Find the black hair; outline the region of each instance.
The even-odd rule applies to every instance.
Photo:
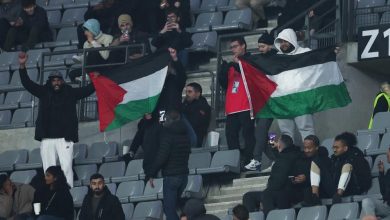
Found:
[[[46,171],[46,173],[50,173],[55,179],[54,184],[53,182],[53,187],[55,190],[59,190],[68,189],[70,188],[68,184],[64,173],[60,166],[50,166]]]
[[[234,207],[232,211],[234,216],[240,220],[248,220],[249,218],[249,212],[247,208],[243,205],[239,204]]]
[[[27,8],[31,6],[36,5],[36,0],[22,0],[21,3],[21,4],[23,8]]]
[[[305,137],[304,140],[308,140],[313,142],[314,144],[314,145],[318,147],[320,144],[319,138],[315,135],[309,135]]]
[[[353,133],[349,132],[344,132],[336,136],[334,140],[336,141],[340,141],[345,145],[349,147],[355,147],[357,144],[357,138]]]
[[[198,93],[202,94],[202,89],[201,85],[195,82],[193,82],[186,85],[192,87],[195,91],[196,92],[200,92]]]
[[[285,144],[285,148],[292,147],[293,145],[293,141],[292,137],[291,137],[288,135],[283,134],[282,136],[281,134],[280,141],[283,142]]]
[[[244,38],[245,37],[239,36],[231,38],[230,42],[234,42],[236,41],[241,45],[245,45],[245,51],[247,48],[247,44]]]
[[[180,11],[176,8],[174,7],[170,7],[166,9],[165,14],[167,16],[170,14],[174,13],[177,17],[181,17]]]
[[[91,181],[95,179],[103,179],[104,181],[104,178],[101,174],[97,173],[94,174],[90,176],[90,181]]]
[[[0,189],[4,189],[3,188],[4,183],[10,178],[5,174],[1,174],[0,177]]]

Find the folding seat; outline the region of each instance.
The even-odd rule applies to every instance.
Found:
[[[12,75],[11,82],[10,80],[10,85],[21,86],[21,82],[19,70],[16,70]],[[36,82],[38,78],[38,69],[34,68],[33,69],[29,69],[27,70],[27,74],[32,81]]]
[[[70,192],[73,198],[74,207],[76,207],[77,208],[82,206],[82,202],[83,202],[85,196],[87,195],[88,191],[88,187],[86,186],[82,186],[78,187],[75,187],[70,189]]]
[[[235,4],[235,0],[230,0],[228,4],[229,5],[224,6],[220,6],[218,7],[218,11],[228,11],[237,9],[237,8]]]
[[[88,154],[86,158],[82,159],[80,159],[76,158],[75,163],[76,164],[87,164],[100,163],[113,161],[118,159],[117,154],[117,150],[118,144],[115,142],[110,142],[107,144],[104,142],[96,142],[98,143],[93,143],[89,149],[88,150]]]
[[[147,219],[154,220],[161,219],[163,214],[162,203],[161,201],[152,201],[150,202],[144,202],[138,203],[136,207],[135,208],[132,220],[142,220]]]
[[[47,2],[49,3],[45,6],[45,8],[47,11],[54,10],[61,10],[63,7],[63,0],[51,0]]]
[[[264,215],[265,214],[261,211],[257,212],[250,212],[249,215],[249,219],[252,220],[263,220],[265,219]]]
[[[28,158],[28,162],[24,164],[16,164],[15,167],[16,170],[24,170],[33,169],[37,169],[42,167],[42,161],[40,152],[40,148],[36,148],[31,151],[30,152]]]
[[[143,195],[144,187],[144,183],[141,179],[140,181],[136,181],[124,182],[120,183],[116,191],[116,195],[122,204],[123,203],[128,203],[131,199],[131,197],[135,196],[139,196]]]
[[[45,48],[41,49],[36,49],[27,51],[28,59],[26,62],[26,68],[30,69],[31,68],[36,68],[41,66],[41,61],[43,56],[42,54],[46,52],[50,52],[50,49],[48,48]],[[13,70],[18,70],[19,68],[19,64],[17,60],[16,61],[15,60],[11,66],[12,71]],[[47,55],[46,58],[47,59],[48,59]]]
[[[60,29],[57,35],[56,41],[52,42],[45,42],[44,45],[46,47],[56,47],[72,45],[77,45],[78,43],[77,31],[77,27],[65,27]]]
[[[377,134],[361,134],[357,136],[358,143],[357,145],[362,151],[367,153],[373,150],[375,150],[374,151],[378,149],[379,141],[379,135]]]
[[[60,25],[61,21],[61,11],[59,10],[50,10],[52,11],[47,11],[47,15],[50,27],[58,27]]]
[[[62,66],[67,65],[67,66],[75,64],[74,63],[73,59],[72,61],[72,56],[76,55],[76,53],[66,53],[62,54],[52,55],[51,54],[50,61],[45,61],[45,66],[52,67],[58,66]],[[57,52],[71,50],[76,50],[78,49],[76,45],[71,45],[73,46],[56,47],[53,51],[53,52]]]
[[[295,210],[293,209],[281,209],[279,210],[273,210],[269,212],[267,218],[265,219],[270,220],[282,219],[285,220],[295,220]]]
[[[249,30],[251,29],[252,21],[252,13],[251,9],[247,8],[244,9],[228,11],[225,17],[223,25],[214,26],[213,25],[212,30],[218,31],[233,30],[238,29]]]
[[[223,17],[222,12],[210,12],[206,13],[203,13],[199,14],[196,20],[194,27],[188,28],[186,30],[191,33],[202,32],[210,31],[212,26],[219,25],[221,25],[223,20]]]
[[[203,0],[200,6],[200,12],[213,11],[214,11],[219,7],[227,6],[228,4],[228,0]]]
[[[203,52],[203,51],[207,52],[208,51],[215,52],[215,51],[217,44],[217,32],[213,31],[210,32],[196,33],[192,35],[192,39],[193,43],[189,51],[197,52],[198,51]]]
[[[0,54],[0,71],[9,71],[11,67],[12,64],[18,62],[18,52],[4,52]]]
[[[189,175],[187,185],[183,192],[182,197],[187,198],[202,198],[204,197],[203,192],[203,180],[201,175]]]
[[[127,166],[125,174],[123,176],[119,176],[111,177],[111,182],[115,183],[120,182],[132,181],[144,179],[145,177],[145,175],[143,169],[143,160],[141,159],[137,160],[131,160]]]
[[[89,185],[91,175],[97,173],[97,165],[95,164],[87,164],[89,165],[84,165],[74,166],[74,170],[77,175],[78,178],[79,179],[74,181],[74,186]]]
[[[30,183],[32,179],[37,173],[35,170],[26,170],[22,171],[16,171],[12,172],[12,173],[10,177],[11,181],[17,183],[29,184]]]
[[[10,80],[10,75],[9,71],[4,71],[0,72],[0,86],[7,85],[9,84]]]
[[[121,161],[119,162],[103,163],[100,167],[98,173],[99,173],[104,176],[105,180],[106,183],[111,182],[111,178],[114,177],[121,177],[124,175],[126,166],[124,161]]]
[[[73,145],[73,159],[81,159],[86,158],[87,152],[87,148],[89,147],[85,144],[79,143],[77,143]]]
[[[236,173],[240,173],[240,154],[239,150],[230,150],[226,151],[219,151],[215,153],[211,162],[211,164],[209,168],[198,168],[197,170],[197,174],[202,174],[223,173],[231,172]]]
[[[27,162],[28,152],[27,150],[23,149],[19,150],[12,150],[6,151],[0,154],[0,171],[10,171],[14,170],[15,163],[16,164],[22,164]]]
[[[190,3],[190,10],[193,12],[198,11],[200,7],[201,1],[202,0],[191,0]]]
[[[115,183],[107,183],[109,184],[105,184],[108,189],[111,193],[111,194],[115,195],[116,193],[117,187]]]
[[[9,126],[11,121],[11,111],[9,110],[3,110],[1,111],[0,112],[0,126]]]
[[[128,220],[130,220],[133,214],[134,210],[134,205],[131,203],[124,203],[126,204],[122,204],[122,209],[125,215],[125,219]]]
[[[211,159],[211,153],[209,152],[204,152],[202,153],[191,153],[189,156],[188,165],[190,174],[196,174],[196,170],[199,168],[208,168],[210,167]]]
[[[341,203],[337,204],[333,204],[329,212],[328,220],[348,219],[357,219],[358,217],[359,206],[358,203]]]
[[[61,21],[61,25],[76,26],[84,22],[84,15],[87,10],[87,7],[83,7],[85,8],[74,8],[65,10]]]
[[[379,181],[378,177],[372,179],[372,185],[370,189],[368,190],[367,194],[363,195],[357,195],[353,196],[353,201],[355,202],[359,202],[363,200],[365,198],[382,199],[382,196],[380,192]]]
[[[297,220],[308,220],[306,219],[315,220],[326,220],[327,214],[327,210],[326,206],[315,206],[311,207],[304,207],[300,209],[298,215]]]
[[[11,122],[11,126],[16,127],[23,127],[32,126],[33,122],[32,116],[32,112],[31,108],[21,108],[23,109],[19,109],[15,110],[14,114],[13,114]]]
[[[135,202],[148,201],[162,199],[163,197],[162,192],[163,194],[163,179],[161,178],[157,179],[154,179],[154,187],[151,186],[149,182],[146,183],[143,195],[135,196],[131,196],[130,198],[130,202]]]

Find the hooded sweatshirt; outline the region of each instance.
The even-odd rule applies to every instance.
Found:
[[[278,51],[278,54],[292,55],[304,53],[312,50],[309,48],[304,48],[300,47],[298,43],[296,34],[294,30],[292,29],[284,29],[284,30],[280,32],[274,42],[275,47]],[[280,48],[281,40],[288,41],[294,48],[291,52],[287,53],[284,53]]]
[[[86,40],[83,46],[84,49],[92,48],[107,47],[111,44],[113,40],[113,36],[106,34],[103,33],[100,29],[100,23],[95,19],[88,19],[83,25],[83,27],[87,29],[92,33],[94,37],[94,41],[90,42]],[[99,51],[99,53],[104,60],[108,60],[110,51],[106,50],[104,51]]]

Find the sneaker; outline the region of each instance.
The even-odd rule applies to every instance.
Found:
[[[78,55],[74,55],[73,54],[72,59],[75,63],[82,63],[83,61],[83,57]]]
[[[250,163],[245,166],[246,169],[249,170],[253,171],[260,170],[261,163],[258,161],[254,159],[252,159]]]

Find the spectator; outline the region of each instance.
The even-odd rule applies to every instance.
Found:
[[[238,8],[244,8],[249,7],[252,11],[252,21],[255,28],[267,27],[268,25],[268,21],[265,14],[264,10],[264,6],[271,2],[271,0],[235,0],[235,3]]]
[[[245,166],[245,169],[250,170],[261,170],[262,152],[266,153],[267,157],[270,159],[274,159],[272,153],[268,152],[270,151],[268,141],[268,133],[269,129],[272,124],[273,120],[272,118],[257,118],[256,121],[255,134],[256,142],[253,153],[253,158],[250,163]],[[260,54],[267,57],[275,55],[278,51],[273,48],[274,39],[269,33],[263,33],[258,40],[258,47]]]
[[[199,199],[189,199],[185,204],[184,206],[182,215],[181,220],[219,220],[219,218],[215,216],[210,214],[206,214],[206,210],[203,202]]]
[[[68,182],[71,187],[73,186],[73,172],[72,168],[73,154],[73,144],[78,142],[78,121],[76,109],[77,100],[87,97],[94,92],[94,88],[92,84],[82,88],[73,88],[69,85],[65,84],[63,77],[60,72],[55,72],[51,73],[45,85],[39,85],[32,81],[28,76],[25,64],[27,60],[27,54],[23,53],[19,53],[19,71],[21,82],[24,88],[39,99],[38,115],[36,121],[35,140],[42,142],[40,146],[44,172],[48,167],[56,165],[56,158],[58,157],[62,168],[64,171]]]
[[[277,149],[275,162],[272,168],[270,176],[268,180],[267,187],[264,191],[255,191],[249,192],[244,194],[243,199],[243,205],[247,208],[249,212],[253,212],[257,210],[257,207],[261,206],[265,214],[268,214],[268,212],[276,208],[281,209],[285,209],[290,207],[290,201],[286,199],[286,195],[290,192],[291,188],[291,181],[289,177],[293,171],[294,165],[301,154],[299,148],[293,145],[292,138],[286,135],[282,135],[273,147]]]
[[[324,164],[313,162],[311,168],[311,177],[310,175],[313,196],[316,196],[318,202],[320,184],[324,185],[324,191],[333,196],[333,203],[337,203],[341,202],[341,196],[359,195],[367,191],[371,186],[371,173],[369,165],[365,159],[362,151],[356,147],[357,141],[356,137],[353,133],[345,132],[335,137],[333,149],[334,153],[331,158],[332,163],[330,176],[324,176],[323,171],[327,169]]]
[[[115,38],[111,44],[111,46],[125,45],[138,44],[144,44],[144,50],[141,48],[129,48],[128,53],[129,59],[136,59],[141,57],[145,54],[150,54],[151,52],[150,46],[147,34],[137,30],[133,28],[133,24],[132,17],[127,14],[121,14],[118,19],[118,23],[119,31],[114,34]],[[111,52],[115,54],[111,60],[115,62],[124,62],[128,59],[124,59],[126,52],[125,50],[115,50]]]
[[[232,38],[230,42],[230,47],[233,54],[233,62],[228,63],[223,61],[217,77],[220,85],[226,94],[225,104],[226,124],[226,134],[227,144],[229,149],[240,149],[239,134],[241,129],[245,142],[245,149],[242,164],[242,168],[246,164],[248,164],[253,155],[252,156],[255,143],[254,130],[254,120],[251,118],[249,101],[245,89],[238,64],[239,60],[238,58],[242,56],[244,57],[250,55],[246,50],[246,43],[243,37]]]
[[[285,134],[291,137],[295,137],[294,136],[295,125],[297,127],[301,135],[302,139],[309,135],[313,135],[315,133],[314,128],[313,116],[310,114],[299,116],[291,119],[277,119],[282,134]],[[286,29],[279,33],[279,34],[275,41],[275,46],[278,51],[278,54],[292,55],[304,53],[311,50],[308,48],[303,48],[298,45],[297,38],[294,30],[290,29]]]
[[[301,18],[291,23],[290,22],[294,19],[301,13],[302,13],[306,10],[311,6],[311,0],[287,0],[286,4],[283,8],[277,20],[277,26],[274,30],[279,28],[285,25],[287,25],[287,26],[283,28],[289,28],[295,30],[293,31],[298,31],[302,30],[305,22],[305,18],[304,16]]]
[[[208,103],[206,99],[202,95],[202,88],[200,84],[196,83],[188,83],[185,89],[186,95],[185,99],[183,103],[183,113],[186,118],[189,122],[195,132],[197,139],[197,147],[202,147],[204,138],[207,134],[208,127],[210,122],[211,112],[211,107]]]
[[[20,13],[22,9],[21,6],[21,1],[19,0],[1,0],[0,3],[0,31],[1,29],[0,36],[0,48],[3,48],[7,33],[10,28],[15,26],[16,22],[20,16]]]
[[[56,220],[60,219],[69,220],[73,220],[74,216],[73,201],[72,195],[70,193],[66,178],[63,172],[60,167],[52,166],[46,170],[45,177],[46,187],[39,189],[35,191],[34,199],[33,203],[40,203],[40,209],[41,211],[38,216],[37,220]]]
[[[236,205],[233,209],[233,220],[249,220],[249,213],[247,209],[244,205],[238,204],[240,205]]]
[[[166,22],[163,28],[156,37],[152,40],[151,44],[158,49],[171,47],[177,50],[179,58],[183,65],[186,66],[188,62],[188,53],[184,49],[189,47],[192,45],[191,34],[182,29],[179,24],[181,18],[177,10],[177,9],[172,8],[166,11]]]
[[[34,196],[35,189],[31,186],[26,184],[13,183],[6,174],[1,174],[0,177],[0,219],[6,219],[19,220],[24,219],[32,214],[32,203]]]
[[[34,47],[36,43],[52,40],[52,34],[49,25],[46,10],[36,4],[35,0],[22,0],[22,5],[23,9],[21,13],[19,18],[13,23],[12,27],[8,30],[6,38],[4,45],[4,50],[9,51],[17,44],[22,44],[23,51],[26,51]]]
[[[167,112],[167,117],[162,129],[160,139],[160,145],[156,155],[156,159],[151,170],[149,182],[152,187],[154,187],[153,178],[157,176],[157,173],[161,168],[163,177],[163,185],[168,187],[163,187],[163,202],[164,212],[167,218],[171,220],[179,220],[179,217],[176,212],[177,201],[181,196],[187,184],[189,171],[188,168],[188,162],[190,151],[190,141],[187,132],[186,125],[182,119],[179,112],[176,110],[171,110]]]
[[[185,29],[186,28],[191,26],[192,25],[190,11],[190,1],[186,0],[162,0],[160,6],[161,9],[165,10],[171,7],[172,8],[176,8],[181,16],[180,15],[181,19],[179,23],[181,28]]]
[[[371,129],[372,127],[373,119],[376,113],[381,112],[386,112],[390,111],[390,83],[386,81],[381,84],[381,91],[376,97],[374,101],[374,107],[372,115],[370,119],[369,126],[368,128]]]
[[[100,174],[93,174],[90,178],[90,188],[88,192],[83,201],[78,220],[112,220],[124,220],[125,216],[122,209],[121,204],[116,196],[111,194],[110,190],[105,186],[104,177]]]
[[[379,161],[377,165],[378,166],[379,176],[379,181],[380,191],[382,195],[382,199],[367,198],[363,199],[362,204],[362,212],[361,216],[367,216],[371,215],[381,217],[381,219],[389,219],[390,217],[390,208],[389,204],[390,198],[390,169],[387,170],[385,175],[385,172],[384,161]],[[387,163],[390,163],[390,148],[389,148],[386,155],[387,157]]]
[[[308,15],[309,19],[309,23],[310,33],[312,35],[317,31],[334,21],[336,18],[336,8],[335,10],[336,5],[336,1],[334,0],[327,0],[316,8],[313,9],[309,11]],[[320,0],[314,0],[311,4],[314,4],[318,2],[320,2]]]

